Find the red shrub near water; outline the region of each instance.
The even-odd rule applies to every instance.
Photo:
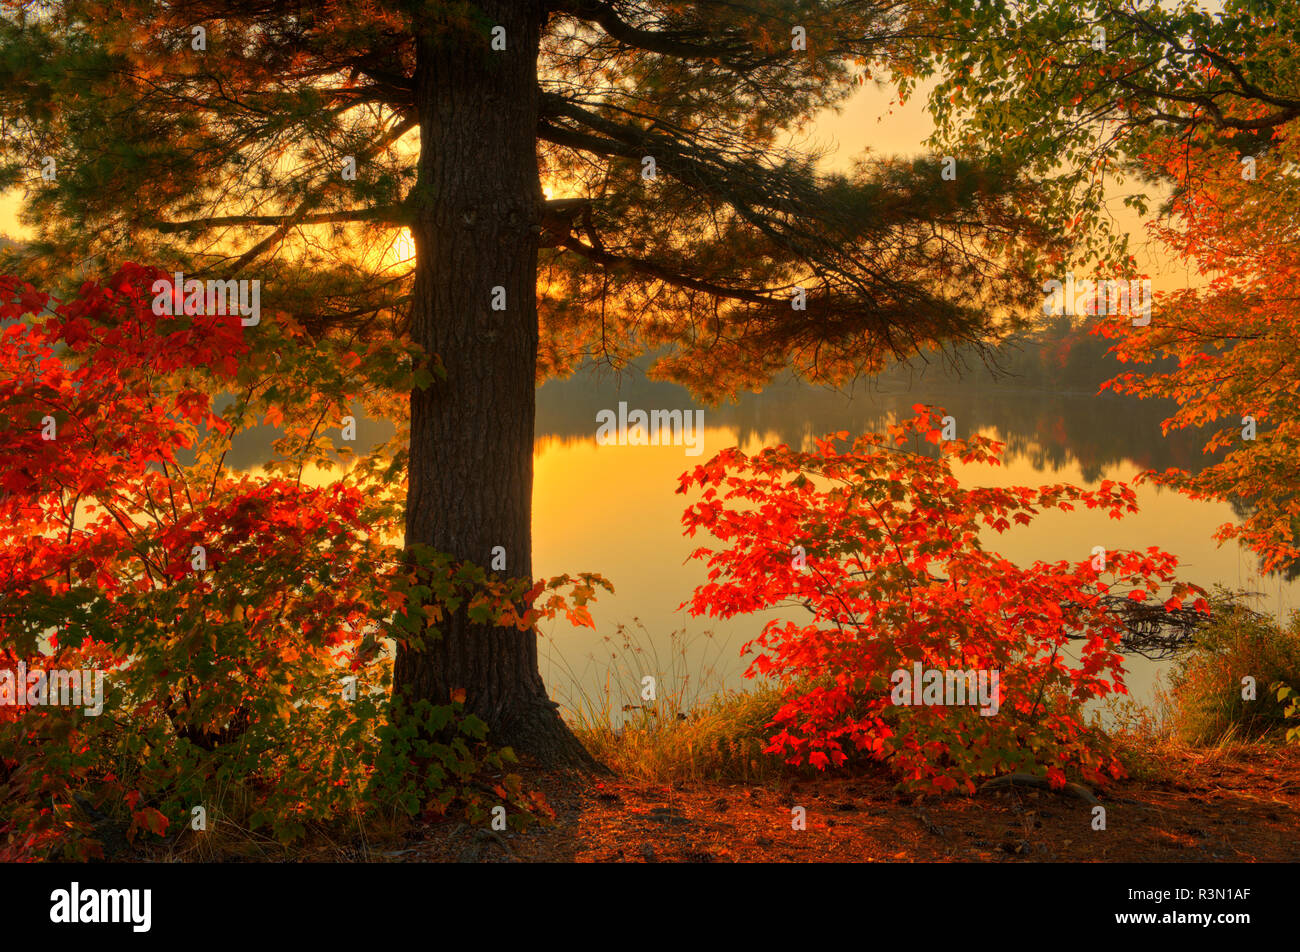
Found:
[[[778,446],[749,457],[734,447],[682,476],[679,492],[700,489],[703,496],[682,517],[690,536],[703,528],[724,544],[693,553],[709,565],[709,579],[688,602],[691,613],[728,617],[786,606],[812,615],[804,624],[778,617],[745,647],[756,652],[747,675],[771,676],[786,684],[786,701],[775,717],[769,751],[820,768],[844,763],[855,750],[888,762],[907,787],[920,791],[974,790],[974,778],[1014,770],[1038,771],[1061,785],[1068,769],[1095,783],[1123,772],[1100,734],[1083,723],[1083,703],[1124,689],[1119,641],[1123,623],[1100,597],[1113,592],[1144,600],[1174,581],[1176,558],[1154,547],[1142,552],[1107,551],[1104,564],[1090,551],[1081,559],[1018,565],[985,547],[980,530],[1003,532],[1048,510],[1105,509],[1114,519],[1137,510],[1131,487],[1107,480],[1093,491],[1069,485],[964,488],[953,472],[953,462],[998,465],[1002,444],[978,435],[966,440],[941,439],[942,411],[917,404],[914,417],[837,450],[848,434],[820,439],[811,453]],[[974,704],[894,704],[906,698],[892,672],[912,672],[918,662],[925,670],[996,673],[1000,697],[984,714]],[[1208,608],[1195,585],[1173,584],[1169,607],[1194,594],[1197,609]],[[915,451],[927,442],[938,446],[936,455]]]

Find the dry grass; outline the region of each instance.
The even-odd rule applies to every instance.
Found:
[[[554,689],[572,729],[591,753],[625,778],[655,782],[694,780],[733,780],[759,782],[796,771],[764,751],[772,732],[767,726],[781,703],[780,688],[762,681],[746,692],[726,689],[715,662],[727,646],[707,631],[691,636],[680,630],[671,633],[663,649],[638,621],[632,626],[618,626],[614,637],[606,637],[609,658],[589,663],[605,665],[598,678],[583,677],[562,660],[556,662],[568,681]],[[653,698],[647,697],[643,678],[650,672],[655,679]],[[586,685],[595,679],[602,684],[594,693]]]
[[[1179,778],[1189,762],[1208,767],[1250,754],[1265,756],[1269,750],[1277,747],[1280,736],[1275,732],[1254,736],[1237,722],[1229,720],[1212,734],[1205,734],[1200,741],[1185,733],[1190,712],[1180,703],[1178,694],[1157,681],[1152,706],[1143,705],[1127,697],[1113,698],[1106,709],[1109,722],[1106,731],[1130,777],[1139,781],[1169,781]]]
[[[763,752],[772,731],[766,726],[782,701],[779,688],[764,686],[753,692],[730,692],[719,695],[687,713],[678,714],[668,705],[643,711],[640,716],[616,729],[609,721],[574,720],[573,728],[588,750],[622,776],[631,779],[658,782],[689,780],[735,780],[760,783],[795,770],[774,756]]]

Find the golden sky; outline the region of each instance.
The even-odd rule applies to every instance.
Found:
[[[824,111],[791,143],[830,150],[824,165],[829,169],[848,169],[854,159],[869,151],[880,156],[912,156],[925,151],[924,142],[934,128],[925,104],[926,87],[906,103],[899,103],[897,91],[890,85],[871,83],[864,86],[846,102],[839,111]],[[1185,285],[1193,278],[1168,256],[1145,250],[1140,220],[1121,204],[1116,190],[1113,201],[1113,209],[1118,219],[1134,236],[1140,266],[1154,278],[1156,290]],[[32,234],[17,221],[21,192],[15,190],[0,194],[0,234],[22,240]],[[408,260],[413,249],[408,238],[399,235],[385,253],[385,263],[391,265]]]
[[[868,149],[883,155],[897,154],[908,155],[922,151],[922,142],[933,129],[922,99],[915,99],[901,107],[896,104],[897,94],[892,88],[867,86],[855,95],[838,115],[828,112],[818,117],[803,137],[810,146],[829,146],[834,152],[827,164],[832,167],[847,167],[852,159]],[[15,190],[0,194],[0,234],[19,239],[30,237],[30,230],[23,227],[18,220],[21,192]]]

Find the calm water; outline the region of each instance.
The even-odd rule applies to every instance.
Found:
[[[661,695],[692,673],[686,696],[701,688],[744,686],[741,646],[756,635],[769,616],[728,620],[693,618],[677,608],[706,577],[703,563],[686,561],[690,550],[710,540],[684,538],[679,518],[688,498],[674,493],[679,475],[723,448],[739,444],[748,453],[775,442],[811,448],[811,438],[830,432],[876,430],[920,401],[941,405],[956,418],[961,436],[976,431],[1008,443],[1003,467],[972,466],[958,474],[967,485],[1034,485],[1063,482],[1093,487],[1103,479],[1129,480],[1146,468],[1197,468],[1203,459],[1194,437],[1163,439],[1159,427],[1165,408],[1117,397],[1035,392],[936,377],[883,389],[860,385],[853,394],[787,383],[716,409],[705,408],[703,456],[687,456],[683,447],[596,445],[596,413],[626,400],[630,408],[698,408],[683,389],[635,375],[603,372],[545,384],[539,392],[534,523],[534,568],[539,575],[588,570],[603,573],[617,590],[595,607],[596,632],[551,622],[545,630],[543,671],[558,700],[601,694],[608,685],[615,702],[636,702],[642,674],[656,675]],[[1230,505],[1192,501],[1170,491],[1145,486],[1138,489],[1140,512],[1117,522],[1101,512],[1050,513],[1000,536],[989,533],[989,545],[1017,562],[1088,558],[1095,544],[1119,549],[1158,546],[1180,556],[1183,578],[1210,588],[1214,583],[1265,593],[1258,607],[1282,615],[1298,604],[1295,585],[1259,577],[1252,558],[1233,545],[1218,547],[1210,536],[1216,527],[1236,518]],[[1160,663],[1132,657],[1127,680],[1134,699],[1149,702]],[[636,630],[642,652],[623,651],[618,625]],[[673,659],[673,631],[687,643],[685,658]]]
[[[941,405],[956,418],[960,436],[976,431],[1008,443],[1003,467],[972,466],[957,474],[968,485],[1034,485],[1063,482],[1093,487],[1103,479],[1130,480],[1143,469],[1175,466],[1195,471],[1204,462],[1195,437],[1161,437],[1159,422],[1168,413],[1158,405],[1091,393],[1046,393],[930,374],[919,380],[890,375],[890,383],[843,392],[786,382],[715,409],[693,402],[684,389],[630,373],[587,372],[545,384],[538,392],[534,513],[534,571],[540,577],[591,570],[607,577],[617,589],[592,607],[597,630],[577,629],[561,620],[543,626],[542,668],[553,696],[566,706],[599,701],[607,692],[614,710],[639,701],[642,676],[655,676],[660,697],[678,690],[689,700],[725,687],[744,687],[742,646],[756,635],[770,615],[724,621],[691,617],[678,607],[705,578],[704,565],[687,559],[691,549],[710,541],[684,537],[679,519],[688,498],[675,493],[679,475],[725,447],[739,445],[748,453],[777,442],[807,448],[815,436],[839,430],[874,431],[920,402]],[[1210,536],[1216,527],[1237,517],[1229,504],[1192,501],[1172,492],[1146,486],[1138,488],[1139,513],[1116,522],[1102,512],[1047,513],[1031,524],[988,539],[990,546],[1018,562],[1088,558],[1096,544],[1112,548],[1162,547],[1180,557],[1182,577],[1210,589],[1215,583],[1264,593],[1256,607],[1282,616],[1300,603],[1295,584],[1259,577],[1252,558],[1233,545],[1218,547]],[[632,409],[704,409],[703,454],[689,457],[682,446],[596,445],[597,413],[617,409],[622,400]],[[251,468],[269,455],[269,428],[242,436],[228,463]],[[1160,664],[1132,657],[1127,681],[1133,698],[1148,703]],[[382,421],[359,422],[358,449],[393,432]]]

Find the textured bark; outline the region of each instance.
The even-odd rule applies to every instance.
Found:
[[[406,544],[425,544],[461,560],[488,567],[494,546],[505,547],[507,576],[531,578],[531,516],[537,343],[536,266],[542,199],[535,149],[538,104],[536,65],[539,36],[545,16],[540,0],[486,0],[476,3],[487,23],[504,26],[507,49],[491,51],[488,38],[432,29],[418,38],[416,100],[421,136],[418,183],[412,201],[416,265],[412,319],[413,339],[442,362],[447,377],[411,394],[410,490],[406,516]],[[490,725],[490,740],[547,763],[591,763],[548,698],[538,669],[535,633],[474,625],[461,612],[441,624],[442,637],[419,650],[399,644],[394,675],[395,689],[411,699],[446,704],[453,689],[466,689],[466,707]],[[506,310],[492,310],[493,288],[504,288]]]

